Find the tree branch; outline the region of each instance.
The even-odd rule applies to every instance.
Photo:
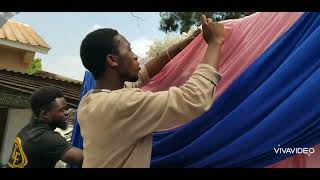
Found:
[[[133,14],[133,12],[130,12],[133,17],[136,18],[138,27],[140,30],[140,27],[139,20],[144,21],[144,19],[140,17]]]

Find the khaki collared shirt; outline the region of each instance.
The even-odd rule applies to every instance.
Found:
[[[127,167],[125,168],[140,167],[145,168],[150,167],[152,144],[152,132],[175,127],[184,124],[206,112],[211,106],[214,100],[215,88],[221,77],[219,73],[212,67],[206,64],[200,64],[187,82],[179,87],[170,87],[168,91],[154,92],[146,92],[134,87],[138,87],[146,83],[149,79],[148,73],[143,65],[139,73],[139,79],[137,83],[126,83],[125,88],[113,91],[107,90],[91,90],[81,100],[78,110],[78,119],[80,126],[83,139],[84,155],[83,168],[95,167],[106,168],[113,167],[111,168]]]

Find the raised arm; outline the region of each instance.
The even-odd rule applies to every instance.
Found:
[[[135,134],[136,138],[140,138],[154,131],[170,128],[183,124],[199,116],[208,110],[211,106],[213,102],[217,83],[220,79],[220,75],[216,69],[219,63],[220,50],[223,44],[224,38],[224,29],[222,24],[215,23],[203,16],[201,20],[203,24],[203,37],[208,44],[208,48],[201,64],[200,64],[187,82],[178,88],[176,87],[172,87],[167,91],[163,91],[155,93],[149,92],[144,92],[140,90],[136,90],[135,92],[129,91],[124,92],[118,100],[124,103],[118,103],[119,117],[118,119],[123,119],[122,128],[132,132],[128,134]],[[125,112],[135,112],[129,115]]]
[[[158,74],[167,63],[179,53],[189,44],[193,41],[195,37],[196,37],[200,34],[201,30],[196,30],[192,35],[181,41],[173,45],[166,50],[168,51],[165,50],[145,64],[145,66],[149,74],[150,79],[151,78]]]
[[[134,82],[125,82],[125,87],[128,88],[140,88],[146,84],[152,78],[161,71],[164,66],[174,57],[180,52],[189,44],[193,41],[195,37],[196,37],[200,34],[201,30],[200,29],[196,31],[192,34],[192,35],[181,41],[173,45],[166,50],[165,50],[142,66],[140,71],[139,73],[139,77],[138,81]]]

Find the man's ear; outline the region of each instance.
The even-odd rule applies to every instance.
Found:
[[[39,113],[39,117],[43,117],[45,119],[49,119],[48,111],[42,111]]]
[[[108,66],[113,68],[118,66],[117,58],[114,56],[110,54],[108,54],[106,58],[106,63]]]

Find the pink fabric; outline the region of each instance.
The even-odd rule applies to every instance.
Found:
[[[314,148],[316,152],[310,155],[311,156],[302,154],[292,156],[286,159],[276,163],[269,166],[267,167],[270,168],[319,168],[320,166],[320,144],[319,144],[312,148]]]
[[[225,43],[222,49],[219,71],[222,75],[222,79],[217,87],[217,97],[219,97],[223,92],[233,81],[242,72],[274,42],[282,34],[288,30],[291,26],[303,13],[298,12],[294,13],[277,13],[263,12],[261,13],[256,13],[250,16],[241,19],[231,20],[227,20],[222,22],[225,26]],[[207,45],[200,34],[194,41],[168,63],[159,74],[154,77],[147,85],[142,88],[145,90],[149,90],[154,92],[159,91],[166,90],[171,86],[181,86],[191,75],[197,65],[201,62],[207,48]]]
[[[298,12],[278,12],[274,13],[267,12],[257,13],[241,19],[222,21],[225,26],[225,43],[222,49],[219,71],[222,75],[222,78],[217,87],[217,93],[216,97],[219,97],[230,84],[252,63],[276,40],[292,26],[292,24],[304,13]],[[166,90],[171,86],[181,86],[191,75],[197,65],[201,62],[207,48],[207,45],[200,34],[194,41],[168,63],[159,74],[154,77],[147,85],[142,88],[145,90],[149,90],[154,92],[159,91]],[[315,153],[310,156],[306,155],[296,155],[267,167],[272,168],[284,168],[319,167],[320,153],[320,145],[315,147]]]

